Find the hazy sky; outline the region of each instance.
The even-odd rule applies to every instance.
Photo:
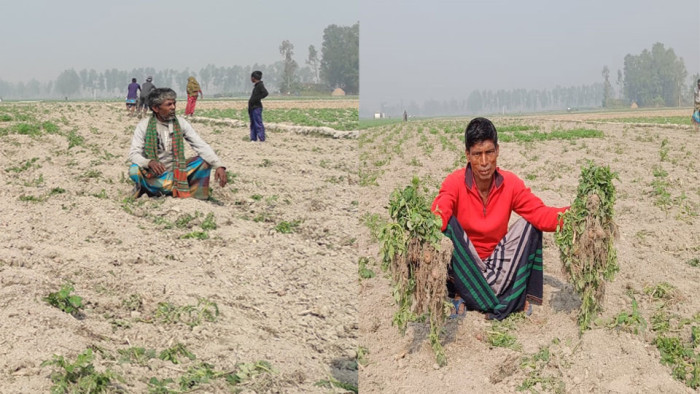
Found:
[[[360,0],[360,54],[361,112],[377,112],[382,102],[407,104],[414,99],[418,104],[427,99],[465,98],[474,89],[546,88],[588,84],[602,82],[601,71],[605,64],[611,69],[611,83],[615,86],[618,69],[622,69],[624,56],[628,54],[636,55],[658,42],[674,49],[676,55],[683,58],[689,75],[700,71],[700,0],[599,0],[577,1],[547,0],[517,1],[493,0],[474,1],[460,0]]]
[[[11,82],[27,81],[33,78],[44,81],[55,79],[64,69],[94,69],[98,71],[114,68],[125,70],[142,67],[185,69],[196,71],[210,63],[219,66],[269,64],[281,59],[279,46],[283,40],[290,40],[295,47],[295,59],[304,67],[309,45],[313,44],[320,53],[324,28],[331,24],[350,26],[359,20],[359,3],[355,0],[268,0],[264,1],[218,0],[119,0],[115,1],[75,0],[0,0],[0,54],[0,79]]]

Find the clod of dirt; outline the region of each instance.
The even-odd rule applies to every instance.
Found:
[[[512,375],[518,370],[519,362],[519,357],[516,355],[510,355],[503,360],[499,365],[497,370],[492,373],[489,378],[490,383],[495,384],[499,383],[505,379]]]

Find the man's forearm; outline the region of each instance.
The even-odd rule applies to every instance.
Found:
[[[140,167],[144,168],[148,168],[150,160],[139,154],[133,154],[135,155],[130,155],[130,159],[132,163],[136,164]]]

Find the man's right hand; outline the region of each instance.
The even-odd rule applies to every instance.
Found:
[[[154,175],[159,176],[165,172],[166,170],[165,166],[161,163],[155,160],[151,160],[148,165],[149,168]]]

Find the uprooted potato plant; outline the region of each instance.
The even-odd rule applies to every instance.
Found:
[[[429,200],[424,189],[421,189],[419,179],[414,177],[411,184],[403,189],[399,188],[395,189],[391,196],[388,209],[392,220],[381,229],[379,238],[381,247],[383,269],[391,269],[393,284],[393,296],[399,308],[394,315],[393,323],[404,333],[408,322],[426,319],[430,322],[430,343],[435,353],[438,364],[442,366],[446,363],[444,352],[439,339],[449,308],[445,306],[447,267],[452,254],[452,246],[450,241],[441,234],[441,219],[431,212]]]
[[[618,177],[607,167],[602,167],[589,163],[581,172],[576,198],[568,211],[562,214],[563,224],[555,233],[555,241],[560,250],[564,270],[582,301],[578,316],[579,330],[581,334],[590,327],[592,321],[600,311],[605,291],[605,282],[613,279],[615,274],[619,270],[614,242],[618,235],[618,230],[614,220],[615,188],[612,181]]]

